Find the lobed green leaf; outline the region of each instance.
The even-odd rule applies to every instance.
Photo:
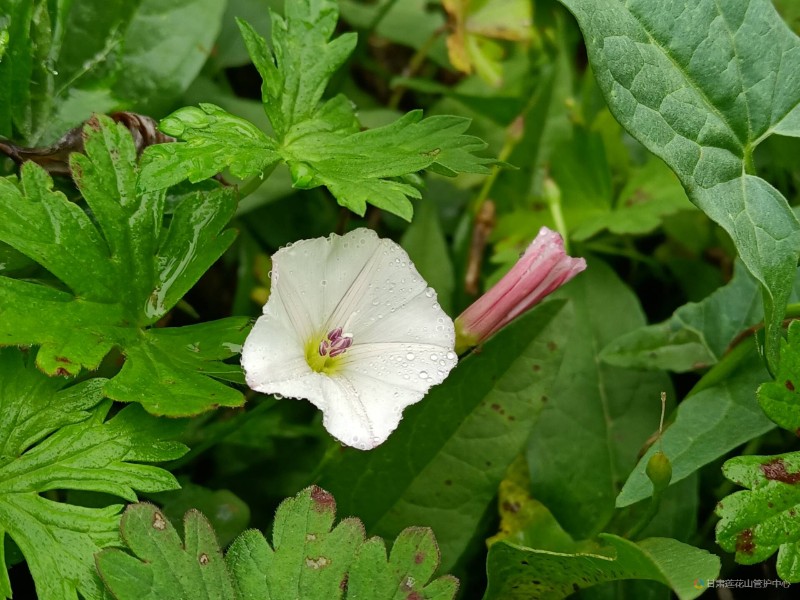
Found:
[[[424,169],[451,176],[461,172],[488,173],[493,160],[473,155],[486,146],[480,139],[465,134],[470,120],[461,117],[439,116],[422,119],[421,111],[412,111],[391,124],[362,132],[351,103],[341,94],[322,103],[322,96],[333,73],[343,64],[355,46],[356,34],[345,34],[331,41],[338,17],[338,7],[334,0],[305,0],[286,3],[285,18],[272,13],[272,47],[248,24],[239,20],[240,29],[252,59],[261,76],[264,108],[274,131],[274,139],[260,132],[255,126],[212,105],[180,109],[162,122],[162,129],[184,142],[148,148],[144,154],[143,171],[153,189],[171,185],[187,177],[192,181],[208,178],[228,167],[237,178],[262,177],[279,159],[289,166],[294,186],[303,190],[325,185],[341,205],[363,216],[368,203],[410,220],[413,212],[409,198],[420,198],[420,192],[402,179]]]
[[[82,490],[111,494],[127,500],[136,500],[136,491],[157,492],[178,487],[177,481],[169,472],[145,463],[177,459],[187,450],[182,444],[163,440],[176,433],[169,424],[153,418],[136,406],[127,407],[110,419],[105,419],[112,403],[102,401],[104,379],[93,379],[72,385],[62,379],[50,378],[36,370],[33,359],[14,349],[1,349],[0,357],[0,538],[8,534],[22,551],[34,580],[38,597],[43,600],[78,599],[78,593],[89,600],[102,599],[102,587],[92,566],[92,555],[102,548],[119,544],[118,529],[121,505],[91,508],[70,505],[56,500],[55,492],[59,490]],[[0,597],[11,597],[10,585],[0,552]]]
[[[781,340],[781,364],[775,376],[775,380],[763,383],[759,388],[757,393],[758,401],[765,414],[779,426],[796,434],[800,434],[800,392],[796,390],[796,381],[800,387],[800,322],[793,320],[788,331],[788,340]]]
[[[410,598],[428,598],[432,600],[453,600],[458,586],[454,578],[446,576],[428,583],[439,563],[438,549],[430,529],[409,527],[397,537],[388,560],[383,541],[375,537],[365,541],[363,524],[356,518],[345,519],[333,528],[337,506],[332,496],[314,485],[282,503],[275,516],[272,547],[256,529],[245,532],[232,544],[224,560],[211,526],[198,511],[189,511],[184,518],[184,542],[159,509],[149,504],[132,505],[127,509],[120,526],[123,540],[133,556],[118,549],[105,550],[97,555],[97,567],[106,585],[118,600],[145,598],[190,598],[198,600],[249,598],[268,600],[299,598],[306,600],[406,600]]]
[[[0,345],[40,345],[36,364],[48,374],[75,375],[83,368],[95,369],[112,348],[119,348],[127,358],[119,381],[113,380],[106,391],[116,400],[141,402],[155,413],[177,415],[195,414],[217,405],[235,406],[244,402],[240,393],[208,377],[221,373],[226,380],[237,367],[222,362],[236,355],[246,333],[247,319],[235,319],[170,330],[149,329],[166,314],[232,243],[236,232],[224,229],[235,209],[235,198],[228,189],[186,194],[171,216],[167,229],[163,224],[165,190],[146,192],[136,165],[136,152],[129,131],[104,116],[91,120],[84,130],[86,155],[71,154],[73,176],[93,215],[54,190],[52,181],[42,168],[31,162],[24,163],[19,186],[12,179],[0,179],[0,240],[39,263],[57,278],[59,282],[34,282],[0,276]]]
[[[764,561],[778,550],[777,571],[779,576],[787,582],[800,582],[800,528],[797,524],[797,516],[800,506],[800,453],[795,452],[776,456],[740,456],[727,461],[723,467],[723,474],[733,482],[748,489],[727,496],[717,505],[716,512],[721,518],[716,528],[717,543],[728,552],[735,552],[736,561],[742,564],[753,564]]]

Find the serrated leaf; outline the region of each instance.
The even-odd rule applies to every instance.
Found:
[[[72,385],[64,380],[45,376],[16,349],[2,349],[0,353],[0,524],[0,534],[8,534],[24,554],[41,600],[77,599],[78,591],[89,600],[102,598],[101,585],[92,566],[92,555],[103,547],[118,544],[119,505],[91,508],[70,505],[41,495],[56,490],[84,490],[112,494],[128,500],[136,500],[136,491],[154,492],[177,488],[177,481],[169,472],[143,463],[170,460],[181,456],[187,448],[178,443],[162,441],[171,431],[169,426],[152,418],[138,407],[130,406],[106,421],[111,402],[102,402],[104,379],[93,379]],[[4,564],[0,560],[0,597],[11,597],[11,591]]]
[[[733,482],[748,489],[727,496],[717,505],[716,512],[721,519],[716,528],[717,543],[728,552],[735,552],[737,562],[744,564],[754,564],[766,560],[778,549],[777,567],[778,575],[787,582],[800,582],[800,528],[797,524],[797,516],[800,506],[800,451],[776,456],[740,456],[727,461],[723,467],[723,474]]]
[[[774,381],[765,382],[759,388],[757,394],[759,404],[767,416],[779,426],[796,434],[800,435],[800,392],[795,388],[800,387],[800,322],[793,320],[788,331],[788,340],[781,340],[781,362]]]
[[[745,268],[741,261],[736,261],[732,280],[701,301],[689,303],[677,309],[669,319],[657,324],[645,326],[620,336],[603,348],[600,356],[603,361],[613,365],[644,369],[663,369],[679,372],[689,371],[712,366],[720,360],[733,340],[745,330],[763,321],[763,312],[758,281]],[[790,298],[792,302],[800,299],[800,278],[795,277]]]
[[[558,600],[586,588],[605,582],[629,579],[645,579],[659,582],[670,587],[681,600],[690,600],[702,594],[706,588],[696,585],[698,579],[705,580],[717,578],[720,568],[719,558],[708,552],[668,538],[651,538],[635,543],[612,534],[600,534],[603,545],[569,553],[533,549],[506,542],[498,542],[490,547],[487,565],[489,584],[483,600]]]
[[[387,442],[368,453],[346,450],[336,454],[322,470],[320,481],[333,490],[345,513],[359,515],[365,522],[368,532],[391,537],[410,524],[431,526],[442,550],[442,566],[448,572],[462,559],[477,528],[496,493],[507,467],[521,451],[545,403],[562,358],[571,322],[571,312],[562,301],[549,301],[542,304],[489,339],[479,350],[460,361],[445,383],[432,389],[424,401],[406,410],[403,420]]]
[[[145,598],[189,598],[193,600],[247,598],[263,600],[285,600],[292,598],[307,600],[405,600],[409,598],[428,598],[432,600],[452,600],[457,590],[457,581],[449,575],[428,583],[438,564],[438,549],[430,529],[410,527],[397,537],[388,562],[383,541],[375,538],[365,541],[363,525],[355,518],[344,519],[334,528],[336,505],[332,495],[314,486],[283,502],[277,510],[273,530],[273,545],[269,545],[261,533],[254,530],[246,531],[231,546],[224,561],[210,525],[200,513],[191,510],[185,517],[186,542],[182,542],[172,526],[155,506],[147,504],[132,505],[127,509],[121,525],[123,539],[135,557],[116,549],[106,550],[97,555],[98,569],[107,586],[118,600]]]
[[[755,399],[755,392],[759,385],[770,378],[757,354],[752,340],[741,341],[743,352],[737,361],[732,361],[725,377],[714,385],[691,394],[678,405],[674,420],[664,431],[659,444],[653,444],[639,461],[616,499],[616,507],[628,506],[652,495],[652,483],[646,475],[645,468],[652,454],[661,448],[672,464],[671,484],[675,484],[699,469],[752,439],[773,429],[774,425],[764,414]]]
[[[280,159],[275,150],[275,142],[254,125],[244,119],[233,116],[216,105],[205,103],[198,108],[188,107],[180,109],[161,121],[160,127],[167,134],[185,139],[192,139],[194,144],[162,144],[148,148],[142,167],[143,172],[142,183],[149,189],[162,189],[187,178],[192,182],[197,182],[211,177],[229,167],[232,174],[240,178],[263,172]],[[183,172],[173,172],[177,160],[181,161]]]
[[[615,117],[634,136],[669,165],[680,178],[691,200],[731,235],[743,261],[762,286],[765,313],[767,358],[774,369],[778,364],[781,324],[800,250],[800,226],[784,197],[764,180],[752,174],[752,154],[758,143],[775,131],[790,134],[800,99],[800,79],[794,76],[800,66],[800,44],[768,0],[701,0],[691,4],[646,0],[624,3],[613,0],[560,0],[575,15],[584,34],[593,71]]]
[[[96,117],[84,128],[86,155],[71,154],[73,176],[93,215],[54,190],[52,181],[43,169],[31,162],[24,163],[19,188],[11,179],[0,179],[0,240],[35,260],[64,284],[59,287],[0,276],[0,345],[41,345],[36,364],[48,374],[74,375],[82,368],[94,369],[114,346],[128,357],[120,382],[112,381],[107,391],[118,401],[143,401],[152,411],[175,415],[196,413],[216,405],[236,406],[244,402],[240,393],[199,373],[232,370],[221,361],[235,355],[245,336],[247,319],[234,319],[165,332],[149,328],[166,314],[232,242],[236,232],[224,229],[236,206],[232,192],[225,190],[190,193],[174,211],[167,230],[163,229],[164,191],[138,193],[136,153],[129,131],[105,117]],[[152,392],[178,382],[166,396],[154,398]],[[124,381],[132,370],[138,378],[135,382]]]
[[[340,95],[319,104],[330,77],[344,62],[355,47],[355,34],[345,34],[331,41],[339,13],[335,0],[300,0],[286,3],[286,18],[272,14],[272,49],[250,25],[240,20],[240,28],[254,64],[261,75],[263,103],[276,139],[265,136],[253,125],[212,105],[181,109],[163,121],[163,129],[184,142],[146,149],[143,159],[143,172],[153,189],[171,185],[187,177],[196,182],[228,167],[241,179],[262,174],[280,159],[289,166],[294,186],[303,190],[325,185],[341,205],[363,216],[368,203],[410,220],[413,212],[409,198],[420,198],[420,192],[401,178],[425,169],[448,175],[464,172],[487,173],[492,160],[472,154],[486,146],[480,139],[465,134],[470,120],[447,115],[422,119],[421,111],[413,111],[385,127],[362,131],[350,102]]]

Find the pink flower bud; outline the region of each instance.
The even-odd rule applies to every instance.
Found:
[[[459,353],[482,342],[511,321],[537,304],[544,298],[586,268],[586,261],[582,258],[574,258],[566,255],[561,235],[543,226],[537,236],[509,272],[494,286],[465,310],[455,321],[457,338],[456,349]]]

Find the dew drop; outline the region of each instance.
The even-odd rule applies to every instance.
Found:
[[[448,352],[446,356],[448,360],[449,359],[451,360],[455,359],[455,355],[456,356],[454,352]]]
[[[420,371],[419,374],[420,379],[427,379],[428,377],[428,373],[425,371]]]
[[[433,289],[429,287],[425,290],[425,293],[426,297],[431,298],[433,297],[435,293]]]
[[[379,305],[380,302],[378,298],[374,298],[372,301],[372,305],[375,306]]]
[[[438,359],[438,355],[434,353],[433,352],[430,356],[430,360],[433,361],[437,361]]]
[[[409,361],[414,359],[415,357],[416,356],[412,353],[408,353],[406,356],[406,359],[409,360]]]

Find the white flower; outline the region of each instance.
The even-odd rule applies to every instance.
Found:
[[[437,304],[435,292],[426,284],[403,249],[391,240],[379,239],[372,230],[360,229],[347,234],[300,241],[273,254],[271,295],[246,342],[241,356],[248,386],[260,392],[307,399],[323,412],[325,428],[343,443],[364,450],[376,447],[399,425],[404,408],[421,400],[430,387],[441,382],[456,363],[454,324]]]

